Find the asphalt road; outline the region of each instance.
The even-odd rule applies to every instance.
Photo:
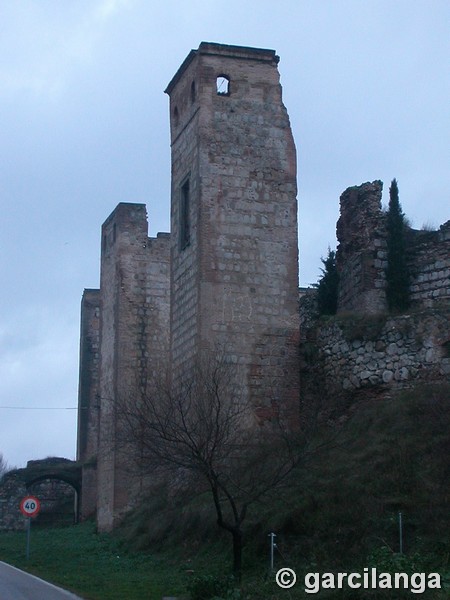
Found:
[[[83,600],[73,594],[46,582],[32,575],[30,575],[5,563],[0,561],[0,600]]]

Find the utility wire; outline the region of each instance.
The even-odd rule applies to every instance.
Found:
[[[1,406],[0,404],[0,409],[23,410],[73,410],[86,409],[89,407],[38,407],[16,406]]]

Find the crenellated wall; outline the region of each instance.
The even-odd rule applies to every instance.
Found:
[[[83,517],[92,507],[91,499],[95,494],[98,526],[100,530],[110,530],[122,514],[132,506],[142,483],[136,471],[133,451],[130,444],[125,447],[118,411],[128,402],[137,401],[145,392],[152,375],[168,360],[169,321],[170,265],[170,234],[161,233],[155,238],[148,238],[148,224],[145,204],[120,203],[102,226],[99,341],[98,391],[96,400],[98,415],[97,428],[79,431],[79,437],[87,436],[86,446],[98,450],[91,455],[96,459],[96,466],[88,455],[83,474]],[[81,363],[82,372],[90,370],[89,359],[86,365]],[[80,406],[85,399],[80,395]]]
[[[144,487],[132,468],[129,440],[123,448],[117,411],[124,398],[142,398],[154,374],[170,371],[172,387],[182,386],[195,365],[218,351],[237,366],[232,375],[242,397],[251,401],[257,420],[272,419],[275,414],[298,418],[298,266],[296,152],[288,115],[283,103],[276,51],[202,42],[197,50],[191,51],[169,84],[172,168],[171,233],[148,239],[145,205],[120,203],[103,225],[100,291],[86,291],[83,302],[80,374],[80,409],[88,411],[79,420],[79,455],[83,462],[83,517],[93,508],[92,494],[97,477],[96,505],[99,530],[112,529]]]
[[[381,204],[383,184],[380,180],[349,188],[341,195],[336,262],[340,275],[338,316],[327,320],[317,320],[317,303],[312,290],[298,290],[297,202],[295,147],[279,80],[278,56],[271,50],[203,43],[189,54],[169,85],[172,165],[171,233],[149,238],[145,204],[119,204],[103,225],[100,290],[85,290],[82,305],[78,456],[83,465],[82,518],[96,511],[99,530],[111,530],[138,499],[149,479],[133,470],[133,451],[128,441],[125,448],[117,411],[123,401],[143,398],[154,374],[170,371],[172,385],[181,385],[197,360],[218,347],[246,374],[239,382],[243,395],[249,398],[261,423],[282,408],[294,409],[298,419],[299,395],[304,403],[315,396],[333,403],[338,396],[368,390],[388,391],[410,385],[447,380],[450,376],[450,221],[435,232],[406,231],[407,256],[411,277],[412,313],[400,316],[387,316],[385,269],[387,265],[386,226]]]

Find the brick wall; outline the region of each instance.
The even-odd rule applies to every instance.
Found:
[[[411,277],[411,298],[413,305],[428,307],[448,304],[450,300],[450,221],[446,221],[437,231],[424,231],[410,230],[407,238],[408,242],[408,260]]]
[[[78,414],[77,459],[81,464],[94,463],[89,466],[90,478],[86,475],[85,479],[84,492],[81,498],[80,512],[81,518],[85,519],[95,514],[97,493],[96,472],[95,464],[97,459],[98,447],[100,403],[99,396],[100,332],[100,290],[94,289],[84,289],[81,306],[80,349],[78,405],[79,409]]]
[[[340,217],[337,223],[337,233],[338,243],[336,261],[340,276],[338,307],[338,313],[355,312],[362,314],[376,314],[387,310],[385,270],[387,266],[386,233],[385,217],[381,207],[382,182],[376,181],[349,188],[340,196]],[[450,297],[450,220],[435,231],[420,231],[405,227],[406,256],[410,275],[411,308],[421,309],[448,304]]]
[[[141,482],[136,473],[132,444],[124,445],[124,436],[118,414],[125,403],[138,400],[146,391],[147,381],[162,362],[167,362],[169,326],[169,234],[158,234],[157,238],[148,238],[147,233],[148,228],[145,205],[121,203],[103,225],[102,232],[100,340],[100,383],[99,388],[100,406],[98,469],[97,519],[99,530],[109,530],[132,505],[140,489]]]
[[[296,153],[287,113],[283,104],[276,56],[273,51],[202,43],[198,50],[192,52],[169,85],[171,124],[172,155],[172,362],[176,380],[202,351],[219,350],[239,365],[245,388],[256,408],[266,409],[267,403],[293,401],[298,388],[297,369],[292,368],[297,354],[298,322],[297,290],[298,272],[296,178]],[[180,244],[180,201],[183,185],[188,177],[190,184],[190,244],[183,249]],[[221,75],[229,78],[228,94],[217,93],[216,80]]]
[[[352,187],[344,191],[340,198],[340,216],[336,227],[338,243],[336,258],[336,262],[340,275],[338,306],[338,312],[355,311],[368,314],[385,311],[387,307],[385,292],[386,284],[384,271],[387,265],[385,224],[381,211],[382,181],[376,181]]]

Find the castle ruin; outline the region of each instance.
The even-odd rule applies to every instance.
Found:
[[[240,370],[243,396],[251,403],[257,423],[263,423],[282,410],[298,412],[300,391],[299,372],[305,373],[305,355],[300,353],[307,326],[301,334],[298,301],[298,270],[296,152],[288,116],[283,102],[275,51],[202,42],[191,51],[165,90],[170,97],[171,185],[171,231],[149,239],[146,207],[142,204],[120,203],[102,226],[100,288],[85,290],[82,298],[79,396],[78,459],[82,465],[81,518],[96,514],[99,531],[111,530],[142,496],[152,479],[148,473],[136,474],[130,467],[130,458],[123,444],[117,410],[120,401],[143,398],[155,378],[168,371],[171,381],[180,386],[201,357],[219,349]],[[338,322],[311,327],[316,358],[306,365],[305,389],[318,383],[333,396],[339,392],[449,378],[450,222],[434,232],[408,231],[408,257],[411,273],[411,297],[416,316],[386,317],[386,229],[381,204],[382,183],[376,181],[347,189],[341,196],[341,214],[337,227],[338,242],[337,261],[341,276],[338,312],[342,315],[382,315],[376,331],[365,337],[354,331],[349,337]]]
[[[146,475],[137,478],[129,468],[129,458],[119,443],[121,426],[115,411],[120,400],[144,395],[150,380],[168,364],[171,380],[180,385],[201,356],[220,350],[239,368],[244,397],[251,403],[258,421],[269,420],[274,411],[298,406],[298,271],[296,153],[287,113],[283,104],[275,51],[202,42],[197,50],[191,51],[169,84],[172,173],[171,200],[171,231],[149,239],[145,205],[120,203],[102,227],[100,290],[85,290],[82,305],[80,372],[78,458],[83,464],[82,518],[96,512],[99,530],[110,530],[133,504],[146,484]]]
[[[353,311],[362,314],[375,314],[387,311],[385,270],[387,266],[386,218],[381,203],[383,185],[381,181],[374,181],[351,187],[344,191],[340,199],[340,216],[336,228],[338,243],[336,258],[340,279],[338,306],[338,313]],[[435,231],[417,230],[407,227],[405,232],[406,252],[406,259],[410,275],[410,295],[412,307],[417,309],[438,307],[448,303],[450,296],[450,220]]]

